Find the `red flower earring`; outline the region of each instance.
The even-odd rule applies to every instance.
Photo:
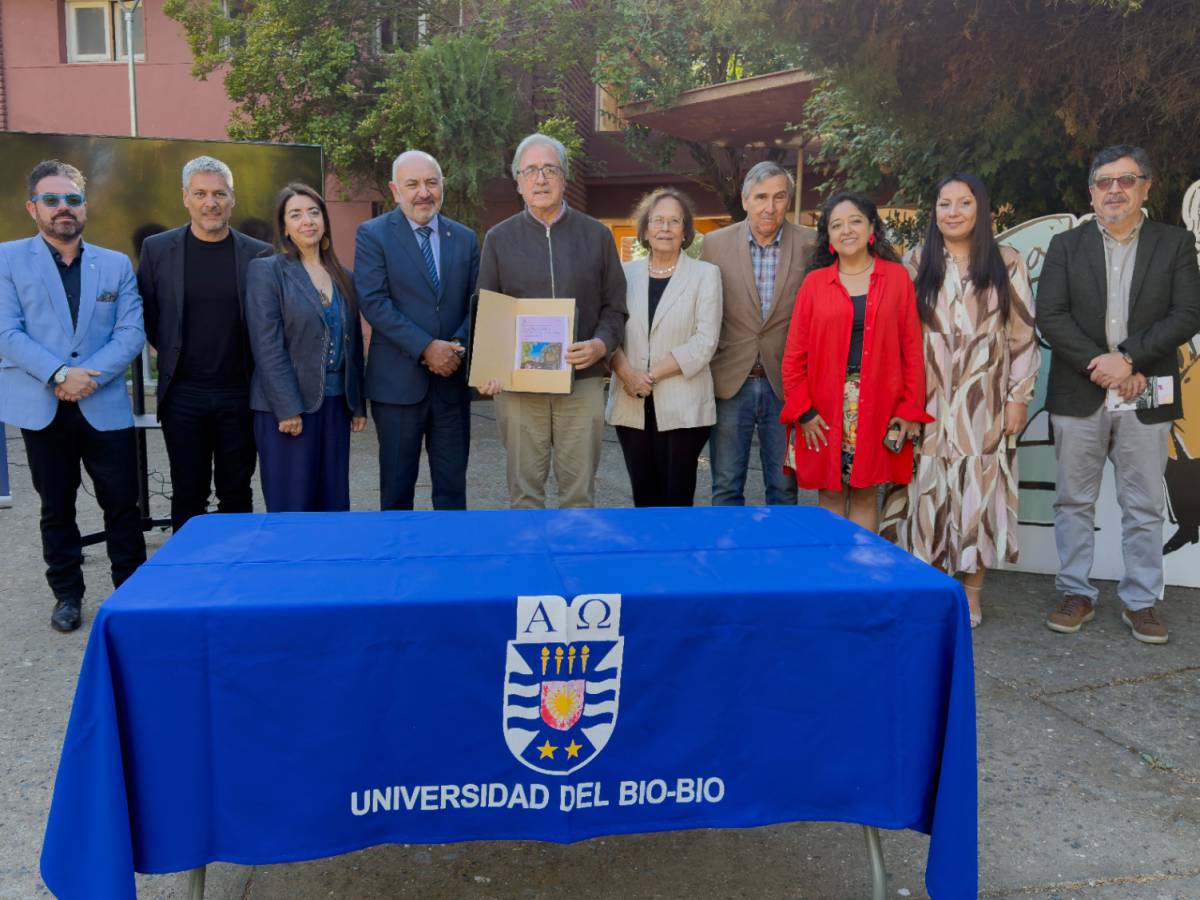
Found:
[[[831,255],[836,255],[836,251],[831,241],[829,244],[829,251]]]
[[[875,235],[871,234],[868,239],[868,245],[873,246],[876,241]]]

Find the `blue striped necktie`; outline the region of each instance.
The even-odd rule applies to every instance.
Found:
[[[416,230],[420,237],[420,247],[422,255],[436,292],[440,292],[440,283],[436,263],[434,259],[430,238],[433,229],[428,226],[421,226]]]

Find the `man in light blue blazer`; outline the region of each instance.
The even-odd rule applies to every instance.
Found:
[[[480,250],[475,232],[441,214],[443,178],[439,163],[427,153],[411,149],[395,159],[390,187],[398,208],[358,227],[354,267],[360,308],[373,329],[366,369],[366,388],[379,439],[381,509],[413,509],[422,442],[428,454],[432,485],[432,504],[435,509],[466,509],[466,474],[470,434],[470,391],[467,385],[465,358],[471,301],[479,272]]]
[[[40,162],[29,175],[27,209],[40,231],[34,237],[0,244],[0,420],[21,428],[33,483],[41,500],[41,531],[47,579],[56,601],[50,624],[64,633],[80,627],[83,589],[81,536],[76,524],[75,505],[83,467],[87,469],[103,513],[113,584],[118,587],[147,558],[138,500],[133,417],[123,374],[145,344],[141,303],[130,261],[122,254],[82,242],[81,236],[87,221],[85,181],[78,169],[55,159]]]

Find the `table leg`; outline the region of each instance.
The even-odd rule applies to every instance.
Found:
[[[197,868],[190,870],[188,874],[189,884],[188,896],[189,900],[203,900],[205,889],[206,867],[202,866]]]
[[[864,826],[864,832],[869,855],[872,883],[872,900],[886,900],[886,875],[879,829],[873,826]]]

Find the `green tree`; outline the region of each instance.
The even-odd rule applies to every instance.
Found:
[[[779,40],[797,44],[810,67],[824,77],[823,87],[810,100],[804,126],[818,138],[833,181],[924,204],[930,185],[940,176],[959,169],[974,170],[988,182],[995,202],[1021,219],[1048,212],[1087,209],[1086,168],[1094,151],[1113,142],[1146,146],[1158,168],[1152,204],[1160,215],[1177,217],[1181,192],[1200,170],[1200,56],[1194,50],[1200,38],[1200,17],[1195,0],[1024,0],[1020,4],[961,0],[769,0],[756,8],[774,19]]]
[[[461,3],[438,0],[245,0],[227,8],[218,0],[166,0],[165,12],[182,23],[194,56],[194,75],[202,78],[221,73],[234,110],[228,134],[235,139],[321,143],[329,166],[349,189],[379,188],[388,180],[390,162],[400,150],[420,147],[438,158],[446,175],[447,213],[476,226],[487,180],[505,175],[505,161],[516,141],[542,118],[564,112],[565,102],[555,88],[578,59],[594,55],[593,32],[582,25],[588,10],[565,0],[480,0],[468,9]]]
[[[388,169],[398,147],[421,147],[439,158],[445,172],[444,201],[447,214],[469,225],[478,226],[478,214],[483,206],[483,188],[487,180],[504,175],[504,148],[511,146],[517,117],[516,96],[501,70],[499,52],[477,35],[441,35],[416,50],[394,54],[390,60],[390,72],[382,83],[374,104],[355,130],[364,145],[362,150],[374,164],[375,184],[388,180]]]
[[[614,0],[604,10],[598,26],[602,34],[594,77],[622,104],[648,100],[656,108],[667,108],[686,90],[790,68],[799,60],[796,48],[775,41],[761,11],[733,9],[716,0]],[[623,129],[624,145],[644,162],[669,169],[680,147],[686,150],[692,165],[683,173],[716,193],[735,220],[744,217],[739,192],[746,169],[763,158],[782,159],[785,150],[720,145],[714,142],[680,140],[662,132],[634,124]]]

